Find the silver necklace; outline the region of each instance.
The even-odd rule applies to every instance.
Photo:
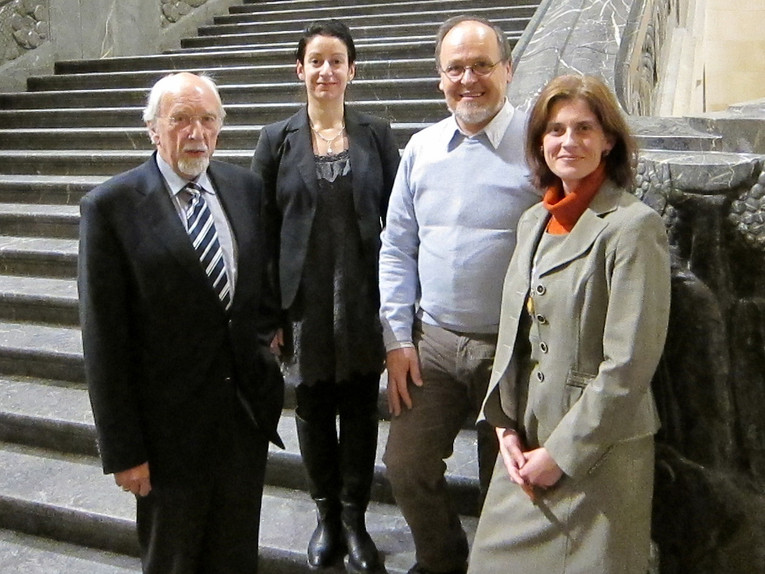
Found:
[[[345,124],[343,123],[339,129],[338,133],[334,137],[330,138],[325,137],[311,124],[311,130],[323,141],[328,144],[327,150],[328,154],[333,154],[332,145],[344,132]]]

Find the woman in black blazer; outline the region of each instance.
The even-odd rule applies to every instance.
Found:
[[[310,492],[317,505],[318,524],[308,545],[308,563],[313,568],[325,567],[347,552],[346,568],[352,572],[372,572],[380,565],[377,548],[366,530],[364,516],[370,496],[377,440],[379,378],[384,366],[384,351],[378,314],[379,304],[377,265],[381,231],[399,159],[398,149],[388,122],[345,107],[345,88],[355,75],[355,47],[348,28],[339,21],[329,20],[309,24],[296,49],[296,73],[307,89],[307,106],[291,117],[262,128],[251,168],[262,176],[265,184],[265,219],[278,261],[275,265],[284,316],[283,328],[274,339],[271,350],[280,355],[285,379],[296,388],[296,422],[302,457],[307,471]],[[335,421],[339,415],[339,437]]]

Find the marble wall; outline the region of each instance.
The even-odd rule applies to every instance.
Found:
[[[194,36],[199,26],[211,23],[214,15],[227,13],[228,7],[239,2],[235,0],[11,0],[0,4],[0,91],[24,91],[28,75],[52,74],[55,61],[74,59],[95,59],[114,56],[132,56],[158,53],[164,50],[179,47],[182,38]]]
[[[704,86],[706,111],[718,111],[726,109],[731,102],[765,98],[765,34],[762,29],[765,18],[765,0],[705,0],[705,21],[703,37]]]

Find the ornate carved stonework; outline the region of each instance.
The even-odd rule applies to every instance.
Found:
[[[162,8],[162,26],[165,27],[178,21],[184,16],[190,13],[196,8],[205,4],[208,0],[161,0]]]
[[[680,16],[679,0],[639,0],[633,4],[632,14],[642,13],[638,27],[633,55],[633,63],[626,79],[627,87],[624,103],[629,113],[635,115],[651,115],[654,110],[655,99],[654,95],[662,73],[661,66],[666,60],[663,51],[670,49],[667,40],[673,28],[677,26]]]
[[[660,574],[764,572],[765,564],[765,376],[765,158],[740,154],[646,152],[639,166],[637,195],[663,215],[668,228],[672,253],[672,305],[668,337],[663,358],[653,384],[663,426],[658,436],[653,535],[660,549]]]
[[[761,251],[765,251],[765,171],[759,177],[757,181],[750,189],[746,189],[733,201],[729,217],[730,221],[744,242],[751,247]]]
[[[4,63],[15,59],[27,51],[36,49],[49,39],[49,13],[48,0],[15,0],[0,7],[0,66]]]

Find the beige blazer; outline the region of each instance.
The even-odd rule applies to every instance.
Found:
[[[607,180],[575,226],[551,256],[534,266],[535,249],[548,221],[548,213],[541,203],[527,210],[518,223],[518,244],[505,277],[498,344],[492,375],[480,417],[497,427],[514,428],[524,434],[530,448],[543,445],[567,476],[578,478],[589,472],[615,443],[654,434],[660,426],[650,384],[664,346],[670,303],[670,269],[666,231],[659,215],[632,195]],[[521,316],[528,312],[527,294],[532,293],[533,303],[531,328],[534,362],[514,355]]]

